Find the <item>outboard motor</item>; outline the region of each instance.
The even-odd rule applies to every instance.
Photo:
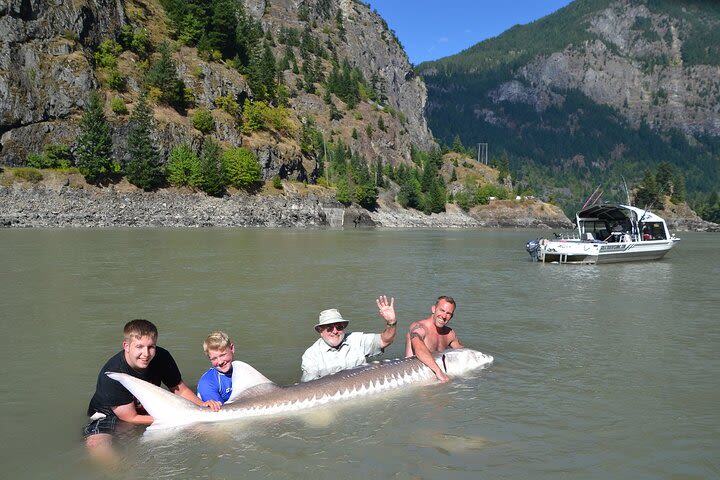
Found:
[[[531,257],[533,262],[539,261],[540,253],[540,243],[539,239],[534,239],[527,242],[526,246],[526,250],[527,250]]]

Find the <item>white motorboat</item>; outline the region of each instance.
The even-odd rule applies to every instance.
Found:
[[[539,238],[528,242],[526,248],[534,261],[560,263],[593,264],[653,260],[660,260],[680,239],[670,234],[664,219],[648,210],[620,204],[600,204],[585,208],[576,214],[576,231],[570,235],[558,235],[553,239]]]

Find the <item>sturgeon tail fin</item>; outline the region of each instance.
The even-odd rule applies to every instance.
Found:
[[[188,400],[180,396],[145,381],[123,373],[105,372],[109,377],[119,382],[134,395],[153,419],[153,423],[147,430],[177,427],[201,421],[204,412],[210,411],[199,407]]]

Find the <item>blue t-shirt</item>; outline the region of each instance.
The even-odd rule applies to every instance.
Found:
[[[199,380],[197,390],[198,397],[203,401],[214,400],[224,403],[228,401],[232,392],[232,367],[227,374],[219,372],[215,368],[211,368],[203,374]]]

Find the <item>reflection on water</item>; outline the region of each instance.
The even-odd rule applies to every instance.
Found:
[[[661,262],[589,266],[531,264],[523,246],[532,233],[512,231],[319,231],[210,229],[206,230],[0,230],[0,307],[3,332],[0,359],[5,367],[0,391],[1,461],[6,478],[328,478],[713,478],[718,476],[720,365],[717,354],[720,336],[716,312],[720,268],[716,234],[684,234],[682,243]],[[453,322],[464,344],[496,356],[493,366],[450,384],[415,388],[301,416],[282,416],[201,426],[148,435],[136,427],[122,434],[117,449],[124,462],[114,469],[97,470],[86,458],[79,433],[100,366],[121,347],[121,326],[132,317],[148,318],[160,327],[159,344],[171,350],[191,387],[208,367],[200,345],[208,330],[223,329],[235,340],[239,357],[279,384],[298,381],[300,355],[318,337],[312,328],[321,309],[339,307],[355,331],[380,331],[384,324],[374,303],[378,294],[394,295],[401,328],[385,358],[402,355],[404,326],[428,315],[435,297],[452,294],[459,304]]]

